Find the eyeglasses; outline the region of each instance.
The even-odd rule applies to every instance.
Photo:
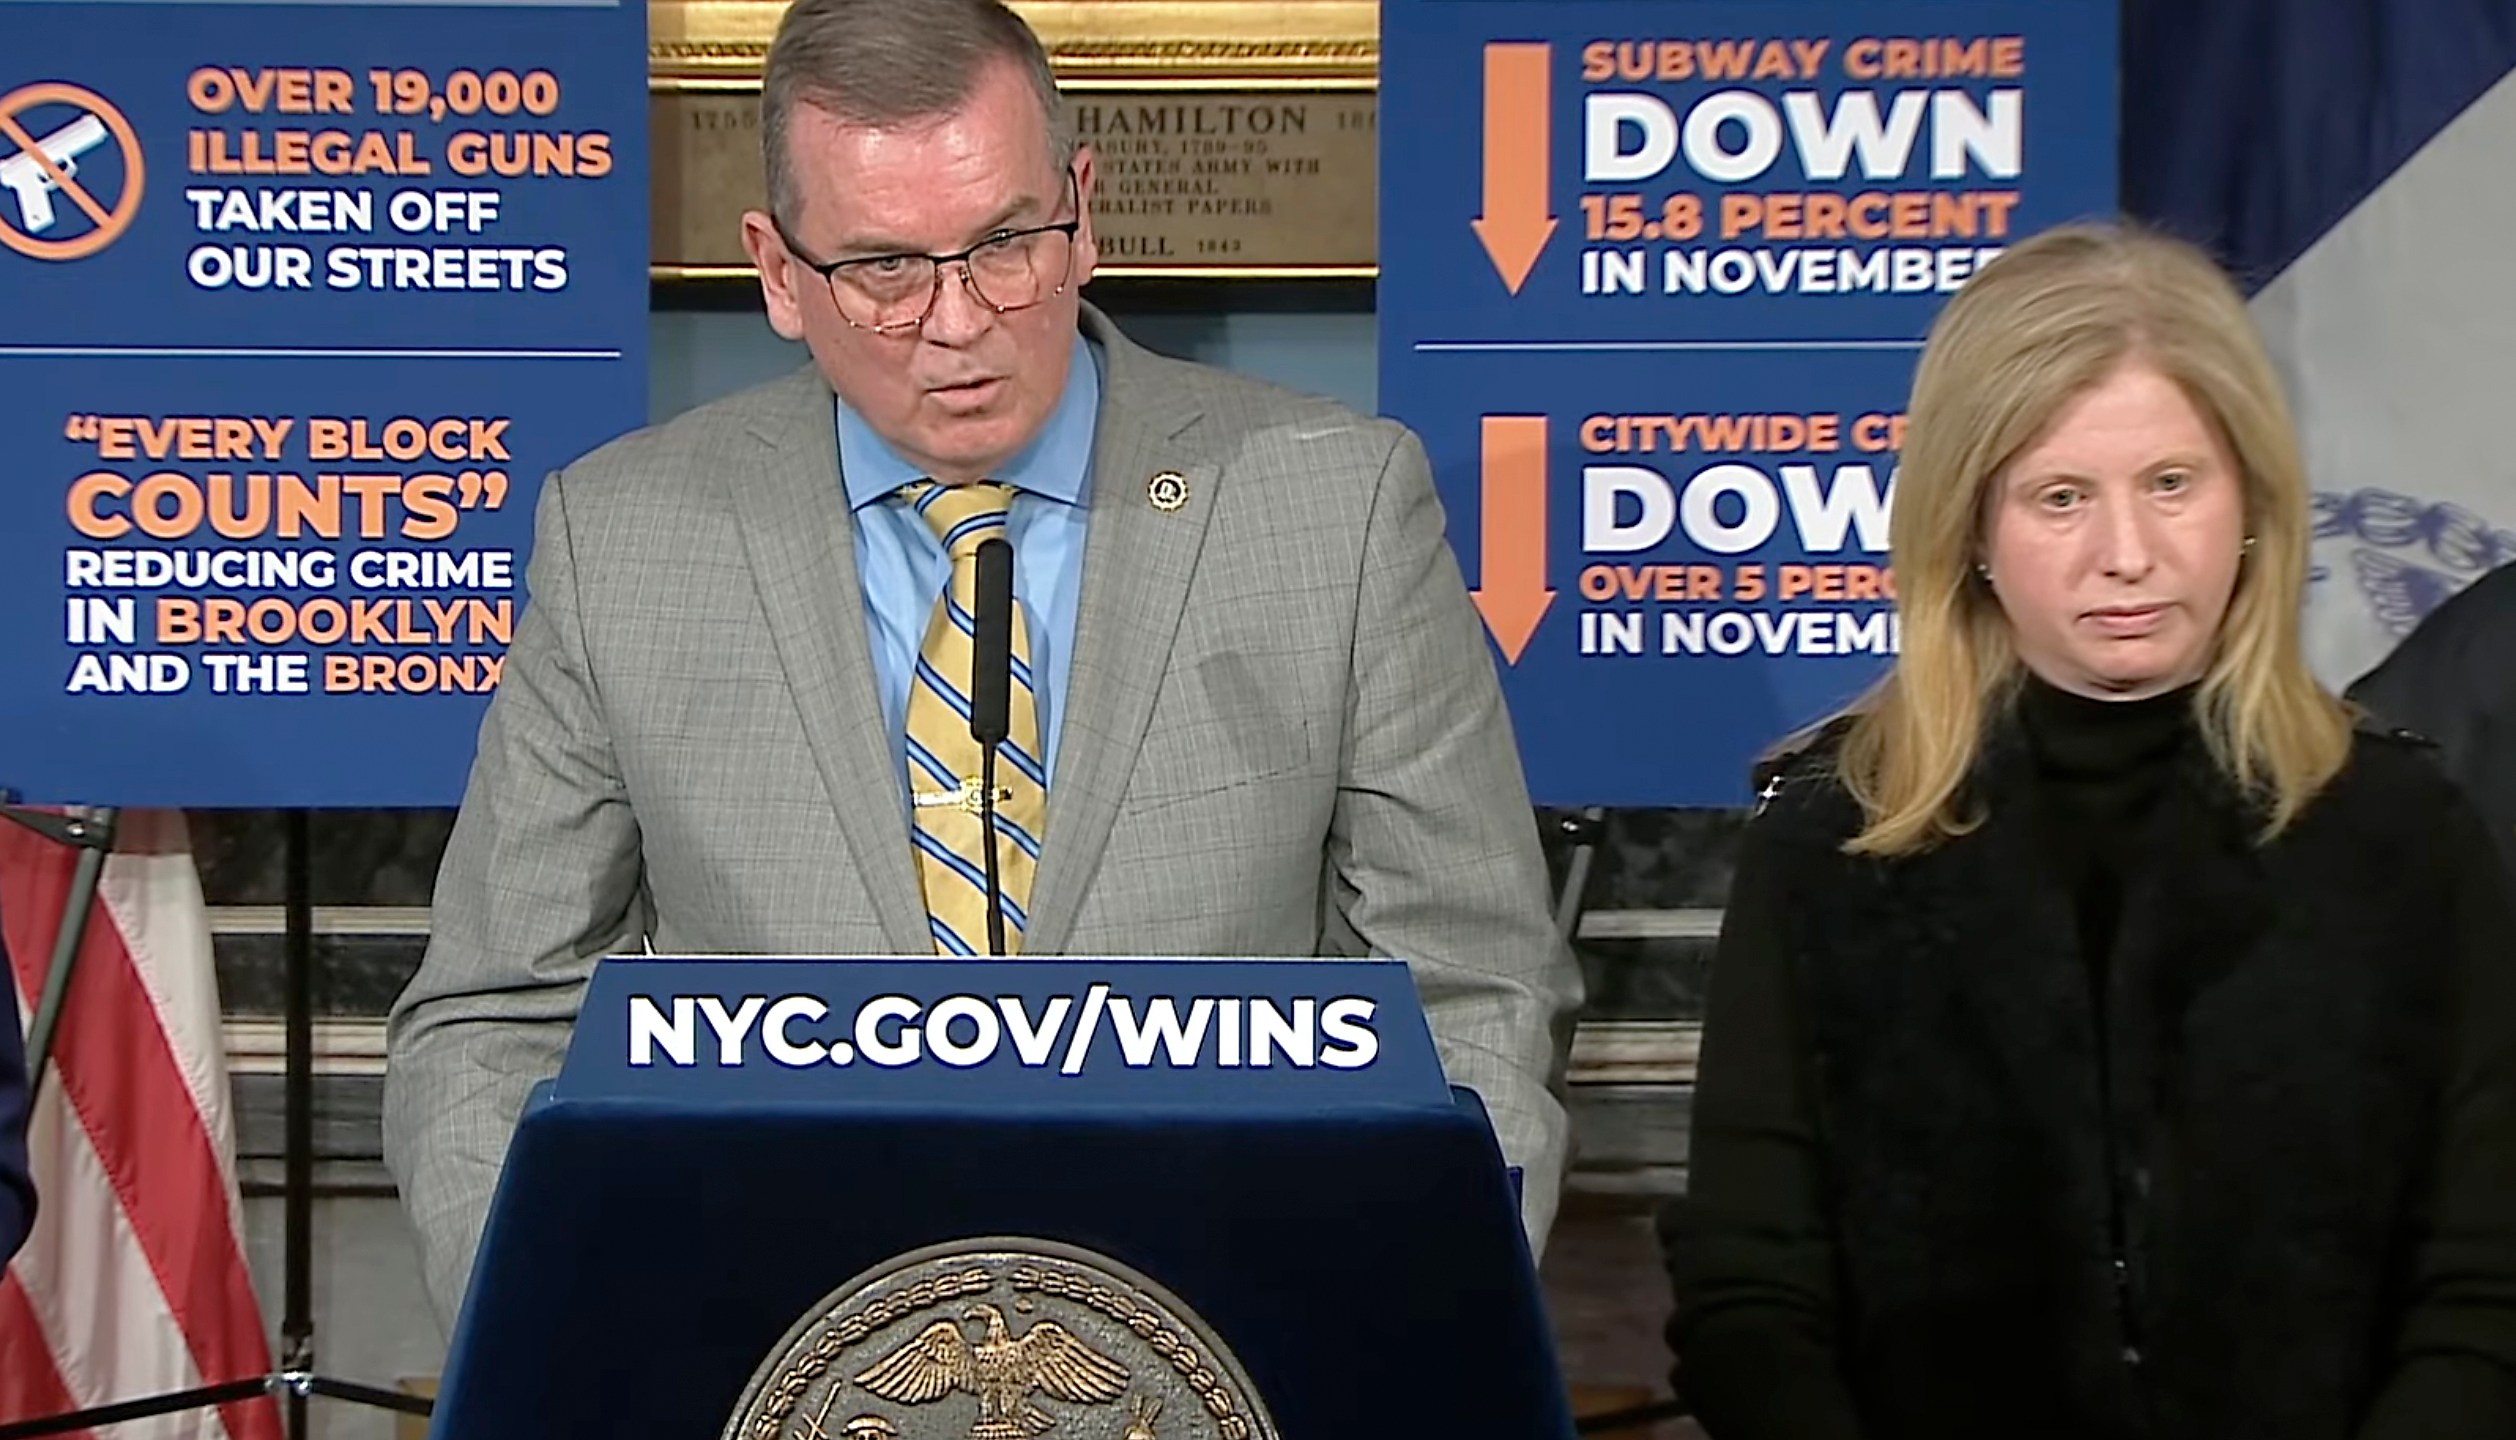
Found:
[[[1078,216],[1074,220],[999,232],[963,251],[941,255],[899,253],[827,262],[813,261],[773,215],[772,223],[786,249],[800,264],[824,278],[840,316],[855,328],[886,335],[910,332],[924,325],[938,299],[945,266],[958,264],[971,295],[995,314],[1006,314],[1033,306],[1063,291],[1070,277],[1073,240],[1080,227],[1079,186],[1071,166],[1066,173]]]

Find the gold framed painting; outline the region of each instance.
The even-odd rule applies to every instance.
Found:
[[[1079,132],[1098,152],[1100,181],[1094,209],[1106,277],[1219,279],[1368,278],[1376,273],[1377,0],[1013,0],[1050,49]],[[653,144],[652,264],[659,280],[747,278],[736,218],[762,198],[756,113],[761,65],[784,5],[780,0],[650,0],[650,95]]]

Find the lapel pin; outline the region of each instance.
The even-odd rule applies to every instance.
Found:
[[[1176,512],[1184,506],[1188,498],[1188,485],[1185,476],[1175,471],[1162,471],[1149,480],[1147,489],[1148,499],[1153,508],[1164,513]]]

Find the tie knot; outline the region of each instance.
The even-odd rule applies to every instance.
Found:
[[[948,555],[956,562],[972,558],[980,542],[1004,532],[1014,492],[1010,487],[992,481],[952,486],[922,480],[903,488],[902,494],[936,534]]]

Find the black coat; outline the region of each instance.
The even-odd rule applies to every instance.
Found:
[[[1916,857],[1885,863],[1843,855],[1859,811],[1812,753],[1749,829],[1710,989],[1687,1198],[1665,1217],[1680,1388],[1714,1439],[2317,1440],[2516,1437],[2516,914],[2474,815],[2425,755],[2400,739],[2361,735],[2348,768],[2293,829],[2266,848],[2250,840],[2251,817],[2192,744],[2147,823],[2096,1004],[2067,894],[2038,857],[2034,765],[2013,729],[1990,742],[1974,792],[1988,800],[1982,828]]]
[[[23,1042],[9,953],[4,936],[0,936],[0,1267],[21,1247],[33,1219],[36,1198],[29,1172],[26,1129],[28,1119],[29,1089],[24,1067]]]

